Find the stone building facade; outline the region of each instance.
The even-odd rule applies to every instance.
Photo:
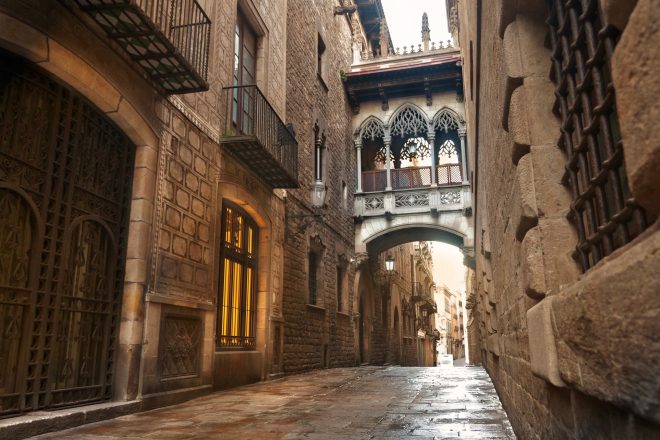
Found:
[[[473,145],[469,159],[475,215],[475,260],[469,259],[470,357],[485,366],[493,380],[516,433],[521,438],[656,438],[660,431],[658,377],[660,363],[658,338],[659,247],[657,177],[658,143],[658,8],[654,1],[493,1],[447,0],[452,29],[462,48],[469,144]]]
[[[300,146],[299,161],[300,189],[287,191],[285,200],[286,218],[286,244],[284,248],[283,310],[284,328],[283,372],[296,372],[310,369],[355,365],[355,298],[353,288],[355,266],[349,262],[353,255],[352,189],[355,184],[355,171],[350,160],[352,156],[350,110],[339,72],[350,65],[352,58],[351,37],[352,29],[350,20],[346,16],[334,15],[334,3],[291,0],[287,5],[287,113],[294,125]]]
[[[240,0],[188,2],[183,15],[168,15],[165,2],[131,2],[107,9],[87,0],[42,1],[7,1],[0,4],[1,98],[0,200],[6,215],[0,221],[3,246],[0,252],[0,328],[9,329],[0,349],[4,367],[0,389],[0,416],[14,416],[39,410],[115,401],[105,412],[116,414],[173,403],[215,390],[309,369],[353,365],[360,362],[360,330],[364,325],[356,271],[364,261],[354,255],[353,195],[356,182],[351,107],[341,80],[355,58],[375,51],[374,31],[364,31],[362,14],[383,18],[382,8],[365,3],[353,14],[337,14],[330,2]],[[403,305],[380,295],[363,307],[383,312],[375,316],[371,362],[384,363],[403,358],[403,341],[390,348],[391,334],[403,335]]]
[[[188,58],[195,68],[181,64],[179,73],[153,74],[164,55],[156,52],[178,38],[149,27],[146,33],[153,43],[142,50],[156,50],[142,57],[131,52],[145,42],[126,38],[114,41],[101,13],[85,2],[15,1],[0,5],[0,45],[3,51],[3,170],[0,176],[3,200],[19,210],[7,222],[3,234],[25,221],[21,210],[31,206],[33,229],[19,238],[46,256],[39,267],[35,254],[7,256],[14,261],[29,260],[28,293],[25,303],[3,302],[2,321],[17,330],[18,345],[3,346],[3,358],[10,358],[9,375],[3,375],[3,415],[111,399],[127,402],[139,399],[143,408],[173,402],[217,389],[266,378],[279,351],[273,349],[272,321],[281,319],[285,202],[263,175],[222,147],[231,137],[228,105],[235,61],[237,34],[227,23],[242,23],[254,38],[253,79],[270,107],[273,128],[283,130],[286,111],[286,1],[201,2],[188,11],[204,23],[191,47],[178,47],[181,52],[209,49],[207,59]],[[62,155],[52,170],[22,157],[16,146],[27,134],[22,118],[32,118],[39,123],[31,157]],[[226,249],[233,246],[239,255],[233,277],[236,289],[229,295],[221,262],[229,259]],[[44,169],[53,184],[31,189],[21,174]],[[222,335],[223,308],[234,294],[235,328]],[[145,26],[138,13],[116,13],[123,26]],[[51,99],[61,127],[58,132],[46,113],[39,113]],[[93,346],[76,342],[87,332],[102,349],[92,354]],[[23,353],[27,338],[33,338],[39,353]],[[43,315],[43,328],[28,329],[26,323]],[[109,190],[124,182],[126,196],[121,199]],[[189,73],[178,86],[168,82],[182,71]],[[115,284],[108,284],[103,271],[116,271]],[[81,309],[67,309],[69,298],[78,298]],[[237,223],[227,232],[228,206]],[[43,271],[44,286],[36,286],[35,270]],[[79,166],[77,148],[89,148]],[[118,156],[119,140],[126,145],[127,151]],[[104,254],[109,245],[119,257]],[[14,375],[23,370],[31,372],[27,378]],[[152,25],[162,18],[153,10]],[[107,294],[109,303],[94,303]],[[6,279],[4,288],[20,281]],[[73,284],[57,284],[62,276]],[[105,364],[92,363],[92,358],[104,359]],[[30,385],[39,376],[41,386]]]
[[[360,302],[357,307],[358,328],[356,335],[358,350],[358,359],[361,364],[389,364],[407,366],[433,366],[435,361],[434,351],[437,335],[433,332],[434,322],[434,305],[429,294],[433,279],[428,277],[431,273],[424,270],[420,261],[420,247],[427,244],[413,243],[406,243],[391,248],[366,261],[358,267],[359,273],[356,290]],[[388,259],[392,267],[390,272],[387,268]],[[430,253],[424,257],[430,264]]]

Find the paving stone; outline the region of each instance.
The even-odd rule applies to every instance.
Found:
[[[472,439],[516,439],[489,378],[483,369],[474,367],[430,368],[369,366],[365,367],[321,370],[241,387],[216,393],[178,405],[126,416],[34,438],[42,440],[63,438],[79,440],[152,439],[264,439],[293,440],[297,439],[326,440],[370,440],[467,438]]]

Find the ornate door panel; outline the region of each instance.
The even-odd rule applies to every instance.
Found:
[[[41,73],[27,63],[0,52],[0,416],[32,410],[76,405],[110,398],[115,346],[120,312],[134,147],[126,137],[101,113],[76,93]]]

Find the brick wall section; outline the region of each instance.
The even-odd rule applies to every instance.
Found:
[[[285,322],[284,339],[284,372],[294,372],[329,366],[346,366],[356,364],[353,315],[353,287],[354,267],[348,265],[346,291],[349,316],[337,314],[336,269],[342,258],[349,259],[353,254],[352,189],[354,185],[354,164],[350,128],[350,110],[338,72],[351,64],[350,29],[345,17],[333,15],[333,4],[329,2],[310,2],[302,0],[289,0],[287,4],[286,109],[287,121],[294,124],[299,147],[299,171],[300,189],[288,191],[286,201],[287,219],[284,255],[284,279],[283,314]],[[313,162],[314,154],[313,127],[317,119],[326,134],[326,164],[325,181],[327,189],[323,218],[302,217],[292,218],[291,216],[311,214],[310,190],[313,179]],[[318,278],[318,309],[308,305],[307,259],[311,237],[316,237],[324,248],[319,263],[322,270]],[[325,86],[316,74],[316,33],[321,33],[325,46]],[[349,192],[346,204],[342,199],[342,180],[348,186]],[[323,364],[326,347],[329,358]]]
[[[469,330],[471,355],[478,344],[479,357],[472,355],[472,361],[481,361],[489,372],[518,438],[655,438],[660,430],[658,424],[657,363],[657,324],[643,318],[657,313],[657,275],[648,277],[651,261],[657,261],[658,227],[648,229],[647,233],[580,277],[569,255],[575,245],[574,232],[565,219],[569,198],[560,183],[564,158],[554,144],[559,136],[558,122],[552,114],[553,87],[547,76],[550,66],[549,53],[544,44],[546,10],[542,0],[522,4],[503,0],[482,7],[481,22],[476,24],[476,1],[461,2],[461,47],[476,43],[476,25],[481,27],[478,109],[468,105],[468,129],[473,131],[479,119],[475,233],[476,269],[471,295],[475,305],[471,312],[474,320]],[[539,309],[543,304],[554,326],[547,331],[537,331],[528,315]],[[557,350],[556,361],[533,359],[529,348],[541,345],[544,352]],[[625,337],[620,330],[634,322],[638,338]],[[610,348],[613,340],[626,340],[626,350]],[[641,349],[634,361],[624,353]],[[471,96],[468,80],[466,96]],[[654,310],[643,316],[641,310]]]

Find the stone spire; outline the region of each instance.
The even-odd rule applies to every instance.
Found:
[[[388,56],[389,40],[389,33],[387,24],[385,18],[381,19],[379,40],[380,46],[380,52],[381,56]]]
[[[428,51],[429,49],[429,45],[431,40],[430,35],[430,30],[428,20],[428,16],[426,12],[424,12],[422,18],[422,40],[424,51]]]

